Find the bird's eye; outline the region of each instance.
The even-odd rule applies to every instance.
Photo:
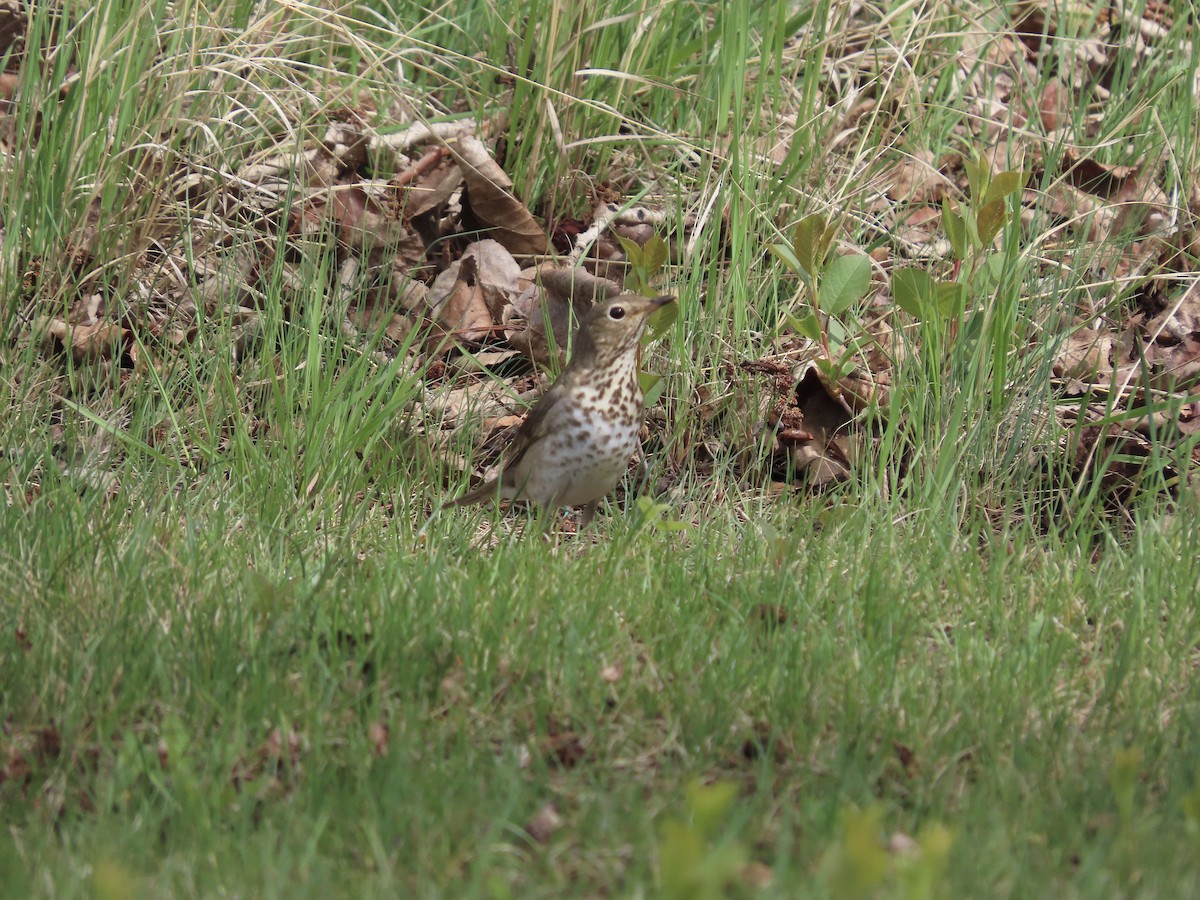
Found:
[[[616,320],[622,319],[625,315],[625,309],[621,306],[615,306],[610,309],[608,314],[611,319]]]

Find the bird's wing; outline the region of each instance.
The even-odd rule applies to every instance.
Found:
[[[510,446],[504,462],[504,470],[510,471],[517,465],[528,450],[548,433],[548,425],[550,414],[560,403],[566,393],[557,382],[536,403],[518,430]]]

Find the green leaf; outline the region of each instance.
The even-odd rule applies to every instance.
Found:
[[[636,501],[641,521],[644,526],[658,532],[678,532],[687,530],[692,527],[690,523],[673,518],[670,514],[672,509],[670,504],[657,502],[653,498],[645,496],[639,496]]]
[[[1010,170],[996,174],[988,188],[984,199],[985,203],[1003,199],[1022,190],[1028,177],[1027,172]]]
[[[832,896],[840,898],[855,898],[869,896],[882,884],[887,873],[888,855],[882,844],[883,809],[877,805],[864,810],[844,809],[841,814],[840,835],[828,852],[824,865],[828,886]]]
[[[638,376],[643,395],[643,402],[646,407],[653,405],[661,396],[665,389],[666,383],[662,376],[647,372],[639,372]]]
[[[701,834],[677,821],[667,821],[663,826],[659,843],[659,866],[664,894],[668,898],[686,898],[693,887],[693,873],[704,857],[706,848]]]
[[[826,337],[832,348],[841,348],[846,344],[850,336],[847,329],[838,318],[830,317],[825,321],[826,333]]]
[[[829,384],[835,384],[848,375],[854,370],[855,366],[853,359],[845,358],[835,361],[822,356],[813,360],[814,365],[818,368]]]
[[[712,837],[737,796],[738,788],[734,782],[719,782],[707,785],[694,781],[687,786],[688,804],[695,828],[706,837]]]
[[[870,286],[871,266],[867,256],[855,253],[835,258],[826,268],[822,277],[818,295],[820,309],[828,315],[838,316],[866,294]]]
[[[810,280],[809,274],[803,268],[791,245],[777,244],[772,244],[768,246],[768,250],[781,260],[789,269],[802,275],[806,281]]]
[[[666,241],[658,235],[652,235],[643,247],[643,264],[648,276],[654,276],[662,270],[669,257],[669,247]]]
[[[795,256],[803,270],[815,279],[819,273],[833,235],[824,218],[818,212],[802,218],[794,230],[792,246]]]
[[[988,248],[1003,226],[1007,217],[1007,210],[1004,198],[985,203],[979,210],[976,220],[977,230],[983,246]]]
[[[975,273],[970,283],[972,293],[979,295],[989,294],[1001,283],[1009,263],[1007,256],[1002,253],[990,253],[984,260]]]
[[[936,307],[936,285],[934,279],[924,270],[916,268],[904,268],[895,271],[892,276],[892,287],[893,299],[899,307],[913,317],[920,319],[925,317],[930,310]]]
[[[948,198],[943,200],[942,207],[942,223],[955,255],[959,260],[966,260],[969,238],[966,223],[962,215],[952,207]]]
[[[679,313],[679,301],[665,305],[652,313],[648,320],[646,333],[643,339],[643,345],[648,344],[662,337],[678,319]]]
[[[943,319],[957,318],[965,309],[967,294],[965,285],[958,282],[935,282],[935,294],[936,298],[935,307],[939,316]]]
[[[968,175],[969,187],[972,203],[983,203],[989,185],[991,181],[991,167],[989,161],[980,153],[972,160],[964,160],[964,167]]]
[[[1181,801],[1181,806],[1185,819],[1186,830],[1194,837],[1200,836],[1200,775],[1198,775],[1193,788]]]
[[[814,341],[821,341],[822,327],[819,317],[813,312],[809,311],[802,316],[798,317],[790,313],[786,315],[787,324],[794,331]]]
[[[1116,750],[1110,775],[1110,783],[1120,818],[1126,824],[1131,820],[1134,810],[1136,786],[1143,757],[1141,748],[1135,746]]]
[[[618,241],[629,259],[632,266],[639,269],[646,269],[645,255],[642,246],[636,242],[626,238],[618,236]]]

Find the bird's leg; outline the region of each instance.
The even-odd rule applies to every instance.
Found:
[[[586,530],[592,521],[598,508],[599,500],[594,500],[583,506],[579,518],[579,531]]]

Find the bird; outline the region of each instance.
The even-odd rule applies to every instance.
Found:
[[[593,519],[599,503],[620,480],[636,448],[645,408],[639,379],[640,343],[651,314],[677,300],[669,295],[647,298],[634,294],[621,294],[597,302],[582,318],[570,360],[546,393],[537,401],[515,435],[496,476],[444,505],[449,508],[501,499],[528,501],[541,508],[581,507],[580,528],[586,528]]]

